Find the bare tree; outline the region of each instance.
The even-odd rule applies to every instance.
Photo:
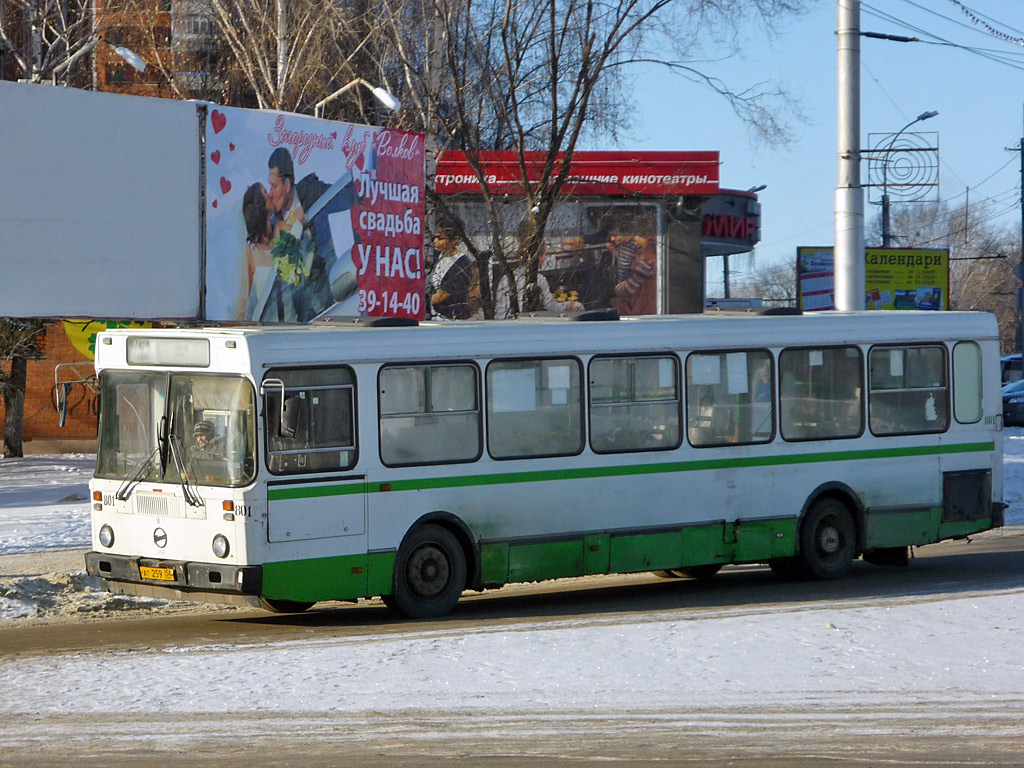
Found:
[[[376,32],[368,5],[360,2],[324,2],[320,0],[250,0],[240,3],[229,0],[191,0],[191,4],[211,21],[218,37],[230,52],[232,63],[251,89],[258,108],[293,111],[309,111],[320,98],[357,77],[352,65]]]
[[[47,323],[43,320],[8,318],[0,318],[0,394],[4,402],[4,456],[9,457],[19,457],[23,455],[22,436],[23,432],[24,404],[28,360],[41,357],[40,342]]]
[[[67,83],[77,85],[86,83],[85,66],[89,61],[89,56],[106,30],[110,28],[113,18],[104,5],[98,8],[92,0],[5,0],[0,9],[0,46],[12,56],[20,70],[20,79],[35,83]]]
[[[984,204],[952,208],[942,203],[899,206],[892,214],[892,229],[895,241],[903,248],[948,248],[950,253],[950,309],[989,311],[995,314],[999,323],[1002,347],[1006,351],[1018,348],[1021,320],[1016,295],[1021,284],[1012,271],[1018,260],[1021,249],[1019,233],[1013,229],[992,224],[992,209]],[[871,231],[880,238],[881,225],[880,220],[873,222]]]
[[[762,298],[767,306],[792,307],[796,305],[796,260],[789,260],[762,268],[750,273],[731,290],[732,296],[739,298]]]
[[[714,47],[719,59],[738,49],[737,28],[753,16],[761,21],[759,29],[768,29],[781,14],[800,10],[800,0],[615,0],[611,2],[573,0],[383,0],[390,51],[400,67],[414,120],[436,139],[437,149],[461,149],[477,177],[491,230],[486,250],[464,239],[476,259],[480,274],[507,279],[513,311],[538,308],[537,276],[545,228],[569,174],[571,157],[581,143],[598,136],[621,136],[628,126],[632,105],[627,94],[632,64],[657,62],[718,90],[763,138],[783,139],[785,126],[771,107],[783,93],[775,86],[733,91],[701,68],[711,68],[702,46]],[[488,183],[486,169],[489,150],[513,151],[521,172],[518,196],[525,205],[514,214],[499,203],[507,189],[498,194]],[[492,317],[494,305],[492,280],[480,280],[485,314]],[[525,270],[525,296],[517,296],[515,270]],[[428,201],[450,214],[450,203],[428,191]],[[519,231],[518,243],[510,244],[509,231]],[[425,38],[432,42],[424,55],[421,41]],[[522,220],[520,227],[508,221],[510,215]]]

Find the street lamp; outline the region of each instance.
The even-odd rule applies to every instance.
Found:
[[[375,86],[361,78],[357,78],[334,92],[314,105],[314,116],[318,118],[322,116],[324,106],[329,102],[347,91],[357,85],[361,85],[369,89],[375,98],[386,108],[390,111],[398,111],[400,104],[399,100],[388,91],[383,88]]]
[[[105,38],[101,36],[97,38],[99,42],[102,42],[111,47],[116,54],[128,64],[139,72],[144,73],[147,65],[141,57],[133,51],[121,45],[116,45]]]
[[[898,131],[889,143],[884,154],[882,170],[882,239],[882,248],[890,248],[891,240],[890,213],[890,200],[887,188],[887,172],[890,153],[895,143],[903,132],[917,123],[938,116],[938,111],[927,111],[922,113]]]

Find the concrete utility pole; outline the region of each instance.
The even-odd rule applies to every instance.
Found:
[[[1018,268],[1020,272],[1019,276],[1022,281],[1022,286],[1018,293],[1018,305],[1021,318],[1021,330],[1020,328],[1021,341],[1020,348],[1024,351],[1024,276],[1024,235],[1024,135],[1020,140],[1018,150],[1020,154],[1021,182],[1021,258]]]
[[[834,297],[836,309],[843,311],[863,310],[865,306],[864,221],[864,200],[860,177],[860,0],[839,0],[837,33],[838,45],[838,182],[835,194]]]

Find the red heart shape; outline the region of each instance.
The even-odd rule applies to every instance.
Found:
[[[229,150],[233,152],[235,150],[235,146],[233,143],[229,143]]]
[[[215,164],[219,164],[221,154],[219,150],[215,150],[211,155],[211,159]]]
[[[227,120],[225,115],[216,109],[211,112],[211,122],[215,134],[223,130],[226,125]]]
[[[224,177],[220,177],[220,186],[222,193],[226,195],[230,191],[231,187],[231,182]]]
[[[215,199],[212,203],[212,207],[216,209],[218,206],[218,201],[216,200]]]

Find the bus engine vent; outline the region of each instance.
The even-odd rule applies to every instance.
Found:
[[[172,496],[161,494],[154,494],[136,493],[134,497],[136,501],[136,514],[165,517],[185,517],[185,509],[179,500]]]

